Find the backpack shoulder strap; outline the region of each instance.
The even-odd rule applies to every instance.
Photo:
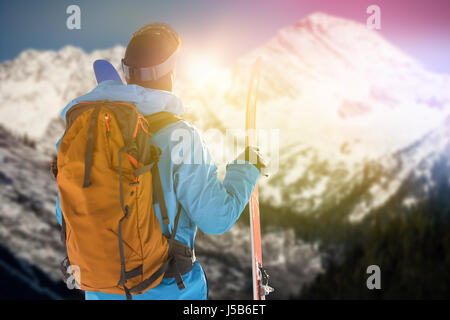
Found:
[[[152,135],[155,134],[162,129],[168,125],[178,121],[182,121],[182,118],[170,112],[164,111],[156,113],[146,116],[145,117],[145,118],[148,122],[148,127],[149,131]]]
[[[145,116],[148,126],[148,130],[151,135],[153,135],[168,125],[182,120],[180,117],[170,112],[163,111],[151,115]],[[160,207],[161,214],[164,226],[169,225],[169,220],[166,206],[164,196],[163,188],[162,188],[158,165],[152,166],[152,172],[154,187],[156,191],[157,200]]]
[[[160,208],[161,216],[163,221],[163,225],[166,226],[169,224],[169,220],[166,206],[165,202],[164,193],[162,187],[161,180],[159,172],[159,168],[158,165],[156,165],[152,167],[152,169],[153,185],[156,190],[156,194],[158,203]]]
[[[170,234],[170,239],[174,240],[175,238],[178,226],[178,222],[180,217],[182,207],[180,203],[178,203],[177,213],[175,219],[174,223],[174,227],[171,236]]]

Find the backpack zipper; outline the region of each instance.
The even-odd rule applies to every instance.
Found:
[[[105,113],[104,119],[106,128],[106,134],[108,138],[110,134],[110,131],[109,118],[110,120],[109,115],[108,113]]]

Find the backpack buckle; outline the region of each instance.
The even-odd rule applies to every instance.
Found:
[[[194,264],[196,260],[195,250],[192,250],[192,253],[191,258],[192,264]]]
[[[130,215],[129,208],[129,207],[127,204],[125,207],[125,212],[124,217],[128,219]]]

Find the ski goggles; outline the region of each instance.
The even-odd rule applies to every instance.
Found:
[[[178,45],[175,51],[163,62],[157,65],[152,66],[148,67],[135,67],[129,66],[124,63],[124,59],[122,59],[122,68],[126,79],[130,81],[131,77],[140,81],[149,81],[156,80],[162,77],[167,74],[175,68],[182,47],[182,43],[180,38],[178,34],[174,31],[167,25],[163,23],[153,23],[143,27],[133,34],[132,38],[141,35],[148,33],[165,33],[173,37],[177,41]]]

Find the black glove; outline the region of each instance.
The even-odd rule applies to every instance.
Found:
[[[244,150],[244,152],[239,155],[235,161],[235,163],[241,163],[241,165],[245,161],[249,162],[255,166],[263,176],[267,177],[268,175],[268,169],[267,165],[259,151],[259,147],[249,146]]]

